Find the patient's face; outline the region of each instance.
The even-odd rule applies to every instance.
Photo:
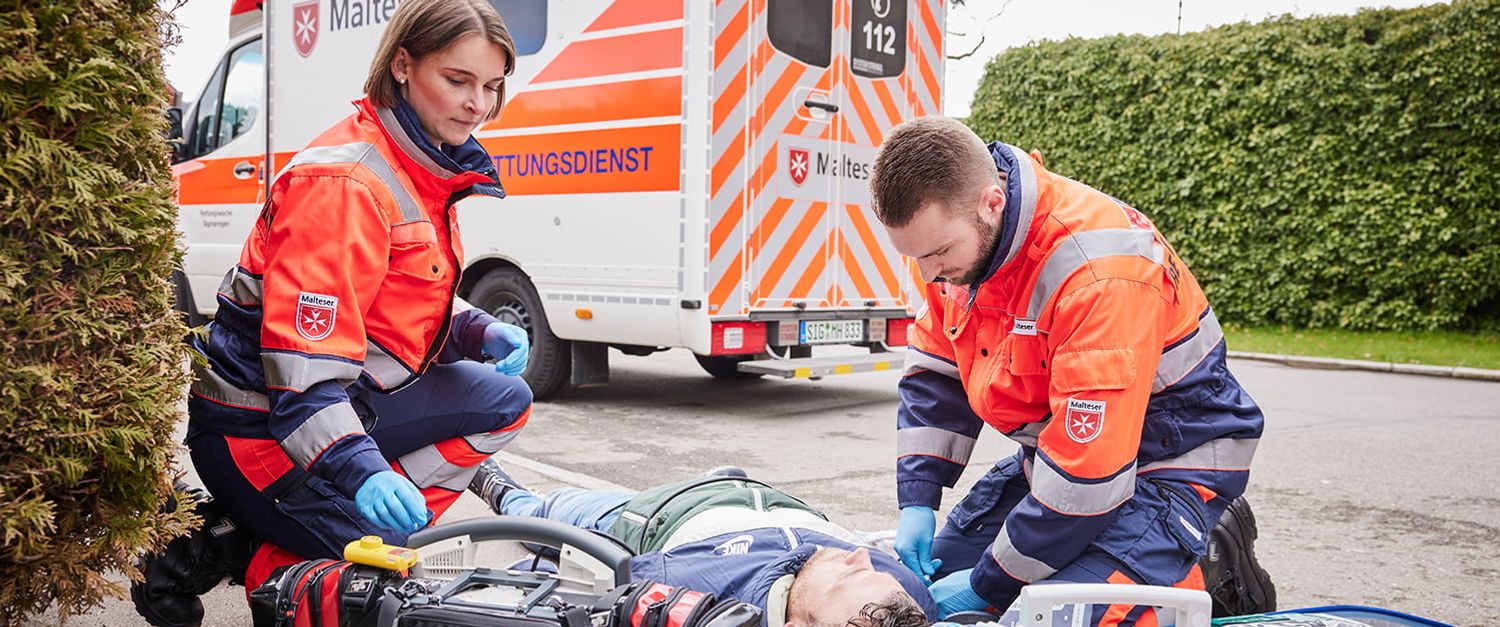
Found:
[[[828,625],[843,626],[867,604],[886,600],[894,594],[908,596],[894,577],[874,569],[867,549],[861,548],[851,552],[832,548],[820,548],[808,561],[795,578],[788,604],[788,624],[800,627],[811,627]]]

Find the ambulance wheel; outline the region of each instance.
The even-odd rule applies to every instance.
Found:
[[[724,356],[706,356],[694,354],[696,359],[701,367],[709,374],[716,379],[725,380],[749,380],[761,378],[762,374],[748,373],[739,371],[737,367],[740,362],[758,359],[760,356],[752,355]]]
[[[532,390],[534,398],[541,399],[556,393],[568,383],[571,375],[571,346],[569,342],[558,338],[552,333],[539,297],[527,276],[516,268],[506,267],[488,272],[476,282],[469,295],[468,301],[495,316],[498,320],[522,327],[527,331],[532,346],[527,368],[522,375]]]

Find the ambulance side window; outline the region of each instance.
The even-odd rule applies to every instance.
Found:
[[[770,42],[774,48],[808,65],[816,67],[828,67],[831,61],[833,0],[769,0],[767,7],[767,25]]]
[[[248,131],[259,115],[262,101],[265,77],[262,47],[259,39],[236,50],[231,57],[224,90],[218,133],[218,146],[224,145]]]
[[[195,115],[188,130],[183,153],[183,159],[192,159],[211,151],[217,138],[217,122],[220,105],[225,67],[221,65],[208,82],[194,109]]]
[[[188,136],[182,158],[192,159],[209,153],[248,131],[259,116],[263,98],[264,73],[261,40],[257,39],[240,46],[230,53],[227,63],[220,66],[208,83],[196,107],[196,116],[187,132]]]
[[[515,44],[517,55],[522,56],[533,54],[539,51],[545,42],[547,30],[547,0],[490,0],[492,5],[503,19]]]
[[[850,60],[852,72],[857,75],[872,78],[883,78],[899,76],[904,69],[906,56],[907,20],[907,0],[853,0],[850,34]]]

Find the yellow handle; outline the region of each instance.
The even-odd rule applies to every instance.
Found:
[[[418,560],[418,553],[413,549],[385,544],[380,537],[371,535],[348,543],[344,550],[344,559],[351,562],[394,571],[406,571]]]

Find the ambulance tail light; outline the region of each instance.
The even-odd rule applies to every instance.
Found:
[[[765,322],[714,322],[711,328],[711,355],[726,355],[757,354],[764,351],[767,338],[767,331]]]
[[[914,322],[914,318],[894,318],[886,320],[886,338],[885,343],[889,346],[904,346],[908,344],[908,333],[909,329]]]

